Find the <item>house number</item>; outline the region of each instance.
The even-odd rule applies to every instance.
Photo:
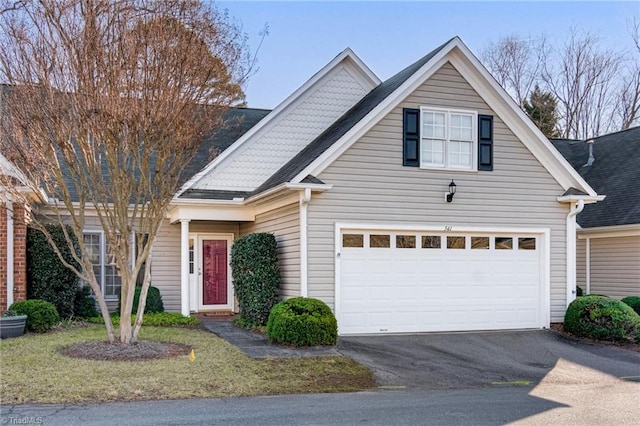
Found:
[[[444,227],[445,231],[452,231],[453,227],[452,225],[445,225]]]

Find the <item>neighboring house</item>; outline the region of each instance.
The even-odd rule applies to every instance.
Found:
[[[13,202],[8,190],[4,185],[20,185],[20,175],[9,161],[0,153],[0,284],[0,315],[15,301],[24,300],[26,295],[26,210],[23,204]]]
[[[344,50],[272,111],[241,109],[231,111],[240,118],[234,128],[212,136],[187,169],[190,177],[174,198],[153,250],[151,283],[161,290],[166,309],[180,312],[237,311],[229,266],[230,248],[236,237],[255,232],[272,232],[278,240],[282,297],[305,296],[323,299],[336,313],[340,334],[541,328],[562,320],[566,307],[575,297],[575,263],[576,215],[584,205],[603,198],[580,176],[509,97],[459,38],[453,38],[383,83],[350,49]],[[95,246],[95,261],[106,296],[114,303],[119,285],[114,267],[108,264],[104,237],[97,223],[87,223],[85,240]],[[212,146],[222,152],[209,164],[206,155]]]
[[[613,297],[640,296],[640,126],[630,129],[606,135],[587,141],[551,140],[554,144],[586,181],[599,193],[607,194],[603,202],[587,206],[577,217],[578,222],[577,261],[577,282],[587,294],[605,294]]]

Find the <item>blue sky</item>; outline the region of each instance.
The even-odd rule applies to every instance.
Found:
[[[632,44],[626,28],[626,19],[640,15],[640,2],[421,2],[361,1],[339,2],[328,1],[316,2],[294,1],[281,2],[259,1],[226,1],[214,3],[221,9],[227,9],[230,15],[239,20],[249,39],[249,47],[254,52],[260,41],[260,32],[267,23],[270,31],[258,53],[258,71],[251,78],[245,88],[248,106],[258,108],[272,108],[276,106],[342,50],[349,46],[383,81],[452,37],[458,35],[477,56],[491,42],[503,36],[515,34],[525,37],[536,37],[543,33],[552,41],[561,41],[566,38],[572,25],[601,34],[603,45],[631,50]]]

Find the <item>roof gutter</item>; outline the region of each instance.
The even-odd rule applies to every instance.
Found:
[[[566,307],[576,298],[576,245],[577,231],[576,216],[583,211],[586,202],[582,199],[580,199],[575,202],[572,202],[566,218],[566,260]]]

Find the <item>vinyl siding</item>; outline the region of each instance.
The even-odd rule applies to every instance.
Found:
[[[240,234],[243,235],[251,233],[266,232],[271,233],[275,235],[278,247],[278,256],[281,278],[280,294],[282,298],[288,298],[300,295],[300,227],[299,204],[295,203],[256,216],[255,222],[240,224]]]
[[[334,223],[341,221],[392,224],[437,225],[503,227],[534,227],[550,229],[551,261],[551,321],[561,321],[564,315],[566,274],[565,267],[565,221],[567,209],[555,200],[564,192],[562,188],[452,66],[446,63],[442,68],[376,125],[322,173],[318,177],[324,182],[334,185],[331,190],[313,197],[309,206],[309,296],[319,298],[334,307]],[[480,114],[494,115],[494,172],[474,172],[431,170],[402,166],[402,108],[417,108],[423,106],[476,110]],[[452,178],[457,183],[457,192],[452,203],[445,203],[444,195]]]
[[[576,245],[576,282],[579,287],[581,287],[584,293],[582,294],[586,294],[587,287],[586,284],[587,281],[586,276],[586,239],[578,239]]]
[[[180,298],[181,294],[181,261],[180,250],[181,224],[171,224],[166,220],[158,234],[153,248],[151,265],[152,285],[158,287],[161,293],[166,311],[180,312],[181,308]],[[189,223],[190,233],[233,233],[235,239],[238,235],[239,227],[237,223],[227,222],[215,222],[193,221]]]
[[[631,236],[627,237],[591,238],[591,256],[590,260],[591,274],[591,294],[604,294],[612,297],[621,298],[628,296],[640,296],[640,236]]]
[[[325,76],[297,100],[277,118],[270,123],[250,140],[224,160],[206,176],[196,183],[194,187],[200,189],[252,190],[256,188],[276,172],[288,161],[354,105],[369,91],[370,87],[357,76],[358,72],[350,65],[341,64]]]

